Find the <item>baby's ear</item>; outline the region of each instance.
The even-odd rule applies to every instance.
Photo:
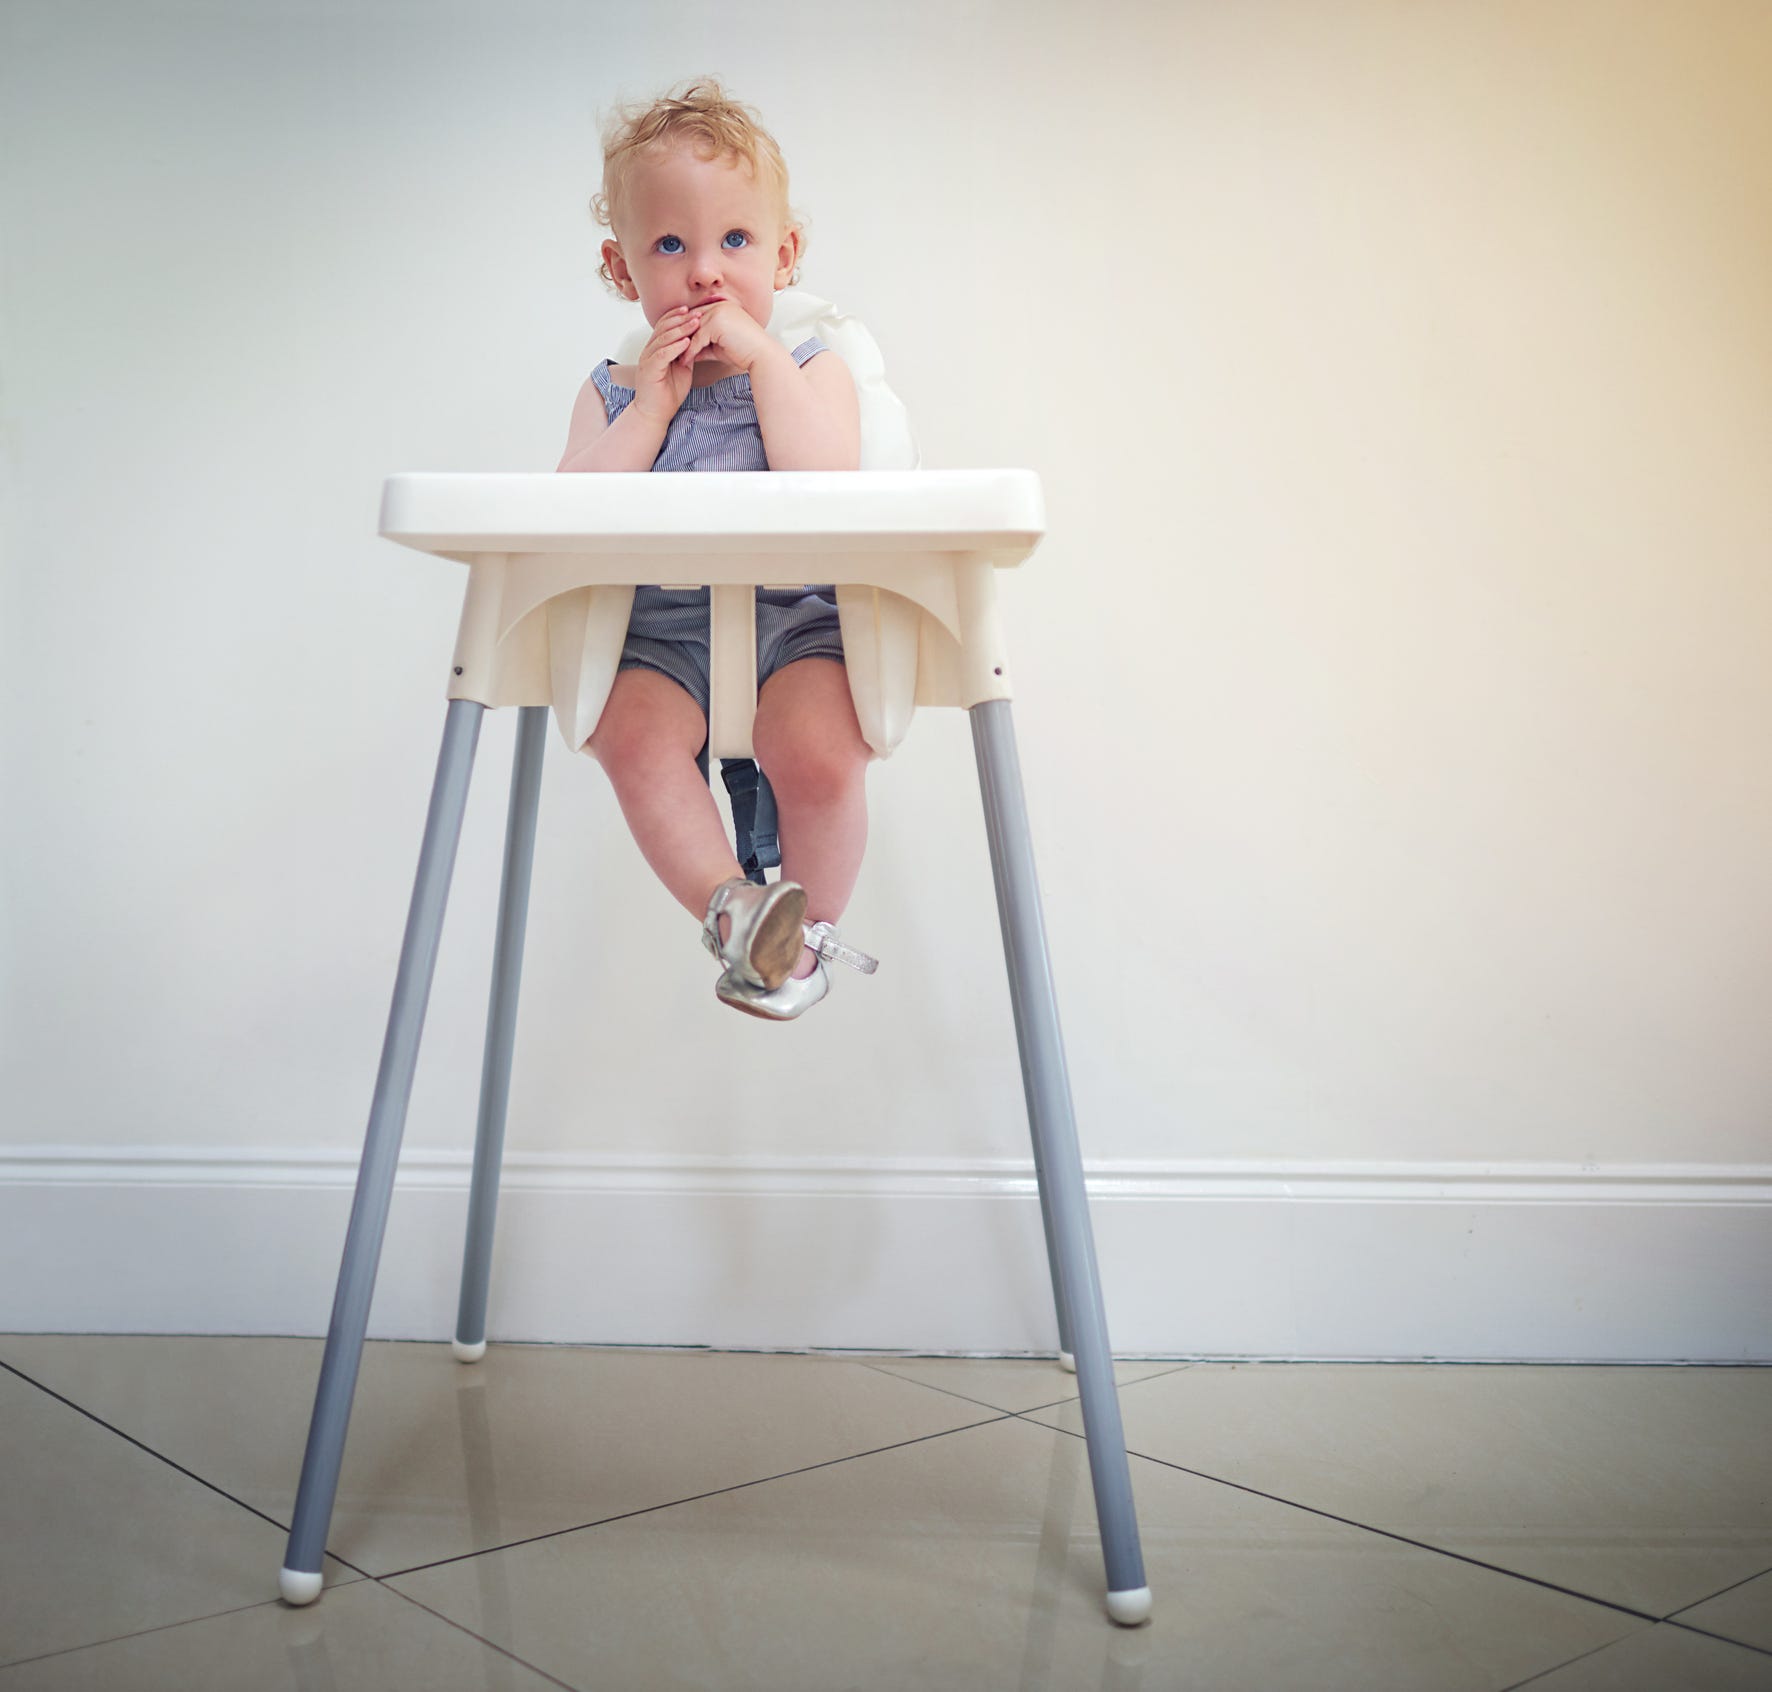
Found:
[[[638,296],[630,277],[618,243],[613,240],[604,240],[601,249],[602,257],[617,285],[629,299],[634,299]]]
[[[799,265],[804,244],[801,232],[795,227],[785,232],[778,249],[774,287],[779,291],[783,288],[796,285]]]

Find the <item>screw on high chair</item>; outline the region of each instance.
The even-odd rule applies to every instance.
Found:
[[[836,585],[846,667],[864,737],[881,757],[898,745],[916,705],[960,705],[971,721],[1028,1110],[1062,1365],[1077,1374],[1112,1619],[1135,1626],[1151,1612],[1011,714],[1009,665],[994,592],[996,570],[1022,563],[1045,532],[1039,479],[1029,470],[680,474],[416,474],[390,477],[384,487],[381,533],[393,540],[470,566],[448,693],[448,710],[279,1587],[286,1602],[306,1605],[321,1595],[323,1558],[480,724],[486,708],[515,705],[519,714],[455,1349],[464,1364],[484,1357],[489,1272],[546,723],[550,704],[569,747],[584,748],[613,683],[637,581],[711,586],[709,755],[748,761],[756,694],[755,588],[792,578]]]

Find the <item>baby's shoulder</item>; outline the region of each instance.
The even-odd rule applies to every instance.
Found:
[[[624,364],[608,363],[606,373],[611,384],[629,388],[634,387],[637,375],[637,366]]]

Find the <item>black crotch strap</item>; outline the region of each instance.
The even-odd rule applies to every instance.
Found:
[[[735,839],[735,856],[749,881],[761,885],[767,884],[764,869],[780,866],[777,807],[768,779],[752,759],[721,758],[721,774],[731,802]]]

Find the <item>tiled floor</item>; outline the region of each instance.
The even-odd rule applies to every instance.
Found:
[[[1291,1689],[1702,1692],[1772,1686],[1772,1369],[1125,1362],[1116,1373],[1155,1616],[1126,1630],[1109,1621],[1075,1380],[1052,1363],[493,1346],[478,1366],[456,1364],[447,1345],[371,1343],[364,1355],[320,1601],[292,1609],[275,1596],[322,1345],[319,1340],[0,1335],[0,1692],[256,1692],[816,1689],[1275,1692]]]

